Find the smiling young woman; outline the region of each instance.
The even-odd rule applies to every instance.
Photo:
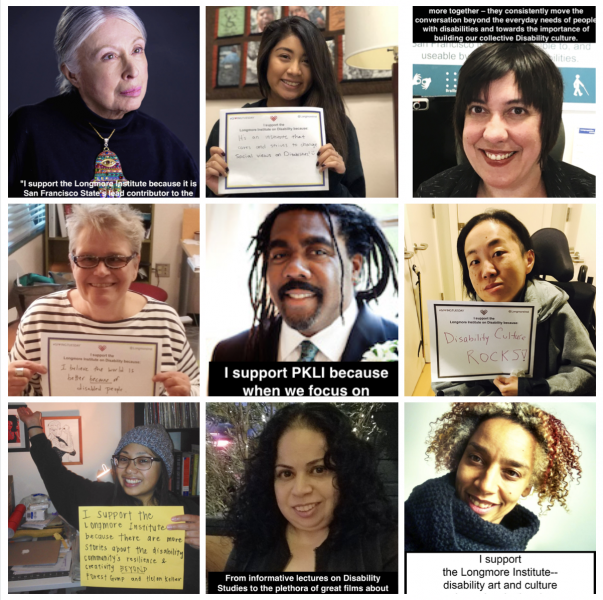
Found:
[[[341,95],[338,88],[330,52],[322,35],[316,26],[306,19],[295,16],[270,22],[264,29],[258,55],[258,77],[260,90],[264,98],[258,102],[247,104],[242,108],[293,106],[323,107],[327,143],[319,149],[316,168],[321,171],[328,170],[330,190],[323,192],[268,193],[269,197],[366,197],[366,189],[356,130],[346,114]],[[227,177],[229,170],[223,151],[219,146],[219,122],[216,122],[209,137],[206,148],[206,193],[208,197],[217,196],[219,177]]]
[[[557,502],[566,509],[570,482],[581,479],[582,471],[579,460],[580,448],[563,423],[553,415],[533,405],[525,403],[454,403],[449,411],[438,418],[432,425],[426,453],[435,455],[436,469],[449,471],[445,476],[429,480],[414,488],[405,503],[405,550],[410,551],[439,552],[470,551],[512,551],[525,550],[529,542],[539,532],[540,522],[537,516],[521,505],[521,499],[533,494],[544,512],[548,512]]]
[[[376,470],[376,458],[372,447],[353,433],[349,418],[332,404],[326,403],[288,404],[273,415],[254,444],[239,490],[228,514],[231,535],[234,539],[234,548],[224,569],[231,572],[302,571],[372,572],[397,571],[397,525],[394,513]]]
[[[112,473],[114,482],[92,481],[78,475],[65,467],[42,428],[42,413],[33,411],[25,406],[18,409],[19,417],[25,425],[31,442],[31,456],[43,481],[49,496],[58,512],[74,527],[79,528],[79,506],[183,506],[184,514],[173,517],[171,522],[162,524],[165,529],[185,530],[184,565],[184,581],[182,593],[199,594],[200,586],[199,558],[200,538],[200,525],[199,506],[191,498],[175,496],[169,489],[169,484],[174,468],[173,443],[169,435],[162,425],[147,425],[135,427],[123,435],[113,453],[112,460]],[[165,590],[147,588],[143,589],[127,589],[116,587],[97,587],[86,590],[89,593],[114,594],[133,593],[161,593]]]
[[[550,154],[557,141],[562,121],[563,93],[563,80],[560,72],[546,52],[539,47],[529,43],[485,43],[472,52],[460,69],[453,118],[457,147],[463,156],[461,164],[436,175],[422,184],[417,191],[417,197],[595,197],[595,177],[582,169],[553,158]]]

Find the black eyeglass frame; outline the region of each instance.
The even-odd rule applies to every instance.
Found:
[[[119,269],[124,268],[139,254],[135,252],[131,256],[113,255],[102,257],[95,256],[91,255],[85,255],[75,256],[70,254],[69,256],[78,267],[84,269],[93,269],[97,267],[101,260],[102,260],[107,268],[112,269]],[[106,260],[110,258],[116,258],[125,259],[126,263],[122,266],[118,267],[108,265]],[[92,259],[98,260],[94,266],[85,267],[79,264],[78,260],[83,258]]]
[[[130,461],[133,461],[136,468],[142,470],[149,470],[152,468],[152,464],[148,469],[141,468],[136,462],[137,459],[142,458],[148,459],[154,462],[162,462],[162,459],[158,458],[154,458],[149,456],[142,456],[131,458],[126,457],[118,454],[119,455],[112,455],[112,459],[113,465],[117,469],[123,469],[127,468],[126,466],[120,467],[117,463],[118,458],[123,458],[128,460],[128,467],[129,465]]]

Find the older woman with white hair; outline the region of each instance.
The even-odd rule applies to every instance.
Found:
[[[146,52],[147,34],[143,23],[130,7],[77,6],[65,8],[57,25],[54,44],[59,68],[58,87],[60,94],[35,105],[20,107],[9,116],[9,196],[20,197],[33,187],[47,187],[51,195],[88,196],[119,198],[126,195],[139,196],[188,192],[198,197],[198,167],[185,145],[162,123],[139,110],[147,91],[148,69]]]
[[[137,276],[144,230],[140,213],[126,205],[73,205],[73,211],[68,219],[69,245],[69,257],[76,285],[75,289],[56,292],[34,301],[23,315],[11,353],[8,369],[8,395],[42,395],[41,375],[47,373],[47,366],[42,364],[41,333],[59,331],[63,334],[129,336],[133,338],[162,338],[161,362],[152,380],[161,386],[161,395],[178,396],[199,395],[199,368],[178,315],[170,306],[128,289]]]

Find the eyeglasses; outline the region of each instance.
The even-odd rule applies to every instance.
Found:
[[[70,255],[71,258],[78,267],[85,269],[91,269],[97,267],[100,261],[102,260],[106,266],[111,269],[117,269],[124,268],[127,264],[139,254],[134,252],[131,256],[126,256],[114,255],[103,257],[92,256],[88,255],[76,256]]]
[[[143,456],[144,457],[129,458],[122,455],[112,455],[112,463],[116,468],[123,469],[128,466],[130,461],[133,461],[136,468],[140,470],[149,470],[154,461],[161,462],[161,458],[154,458]]]

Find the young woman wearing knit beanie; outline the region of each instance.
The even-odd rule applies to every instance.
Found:
[[[185,514],[173,518],[172,523],[166,524],[168,529],[185,530],[184,585],[183,590],[112,588],[87,587],[86,593],[200,593],[199,551],[200,543],[200,525],[199,506],[189,498],[175,496],[169,489],[169,482],[173,469],[173,442],[162,425],[149,425],[136,427],[125,434],[120,441],[112,457],[114,483],[91,481],[73,473],[64,466],[43,431],[41,422],[42,414],[23,407],[18,409],[19,417],[26,424],[31,445],[31,455],[45,484],[49,496],[57,510],[71,525],[79,529],[78,507],[83,506],[176,506],[183,505]]]
[[[437,469],[445,469],[449,473],[416,486],[405,503],[405,550],[433,552],[477,551],[523,551],[540,527],[539,518],[519,503],[520,499],[534,493],[543,512],[549,511],[556,502],[566,509],[570,481],[580,479],[582,472],[579,460],[581,451],[561,420],[530,403],[496,403],[456,403],[433,423],[426,453],[435,455]]]

